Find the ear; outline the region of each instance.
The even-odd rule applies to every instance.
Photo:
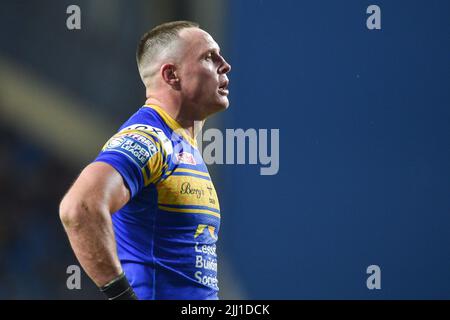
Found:
[[[173,64],[168,63],[163,65],[162,65],[160,70],[162,78],[163,78],[165,82],[171,86],[179,86],[180,79],[178,78],[176,66]]]

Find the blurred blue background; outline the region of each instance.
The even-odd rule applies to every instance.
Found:
[[[223,299],[450,299],[450,1],[272,1],[266,0],[126,1],[122,0],[64,1],[5,1],[0,5],[0,145],[0,299],[77,299],[102,298],[85,274],[81,290],[68,290],[66,286],[66,266],[77,263],[58,219],[58,203],[82,167],[94,159],[103,142],[144,102],[144,90],[138,75],[134,57],[137,41],[144,32],[162,22],[181,19],[195,20],[218,41],[232,66],[229,110],[208,121],[209,128],[280,129],[280,170],[275,176],[262,176],[258,165],[210,165],[222,208],[222,224],[219,245],[219,280]],[[76,3],[82,11],[82,30],[70,31],[66,28],[66,7]],[[366,9],[371,3],[381,7],[381,30],[368,30]],[[369,290],[366,285],[368,265],[378,265],[381,269],[381,290]]]

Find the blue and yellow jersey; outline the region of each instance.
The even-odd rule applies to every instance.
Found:
[[[127,278],[140,299],[218,299],[217,262],[216,244],[220,223],[220,210],[217,195],[206,166],[196,146],[196,142],[160,107],[153,105],[145,105],[134,114],[105,145],[95,161],[106,162],[115,168],[121,175],[131,194],[131,200],[112,216],[118,254]]]

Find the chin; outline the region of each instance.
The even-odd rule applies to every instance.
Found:
[[[209,117],[215,114],[225,110],[228,109],[229,104],[227,100],[227,103],[223,103],[223,102],[212,105],[210,106],[212,107],[208,108],[207,117]]]
[[[223,110],[227,109],[229,106],[229,100],[227,96],[226,97],[222,97],[221,102],[220,100],[220,104],[222,108],[222,110]]]
[[[219,103],[217,106],[217,110],[216,112],[224,111],[224,110],[228,109],[229,105],[229,103],[228,99],[226,99],[226,103],[224,102]]]

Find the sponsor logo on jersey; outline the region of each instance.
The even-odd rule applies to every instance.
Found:
[[[198,188],[194,187],[188,182],[183,182],[180,189],[180,194],[185,194],[194,196],[198,199],[199,199],[205,195],[205,192],[202,187]]]
[[[104,151],[111,151],[118,152],[124,154],[134,162],[141,168],[145,166],[153,155],[157,153],[157,149],[154,143],[148,138],[142,135],[135,133],[130,133],[121,136],[112,138],[107,144]]]
[[[129,126],[121,130],[121,132],[135,130],[139,130],[153,135],[158,137],[162,144],[164,149],[168,155],[172,154],[173,153],[173,149],[172,142],[166,135],[163,131],[162,129],[146,124],[135,124],[130,126]]]
[[[107,145],[107,149],[111,148],[113,149],[119,147],[125,140],[125,138],[119,137],[117,138],[113,138],[109,141]]]

